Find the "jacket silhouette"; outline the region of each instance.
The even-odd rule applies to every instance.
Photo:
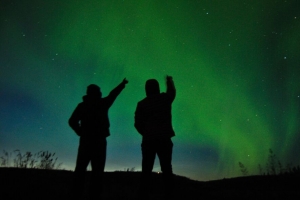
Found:
[[[87,95],[83,96],[83,102],[79,103],[71,116],[69,120],[69,124],[72,129],[76,132],[76,134],[82,137],[92,138],[95,137],[106,137],[110,135],[109,128],[110,126],[108,114],[108,111],[117,97],[125,87],[127,81],[125,78],[122,83],[120,83],[117,87],[113,89],[107,97],[103,98],[100,89],[97,85],[92,84],[88,86],[87,91]]]
[[[171,77],[167,77],[167,89],[166,93],[160,93],[159,85],[156,79],[149,79],[146,83],[145,89],[146,91],[146,97],[138,103],[135,113],[135,123],[134,125],[138,132],[143,136],[143,140],[153,140],[161,138],[170,138],[176,135],[175,134],[172,125],[172,121],[171,106],[176,94],[175,86]]]

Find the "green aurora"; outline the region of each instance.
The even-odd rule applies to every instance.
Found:
[[[299,164],[299,128],[300,117],[299,113],[300,87],[299,81],[300,69],[299,45],[300,18],[298,9],[300,4],[297,0],[268,0],[264,1],[230,0],[173,0],[167,1],[132,0],[42,1],[36,0],[27,2],[15,0],[2,1],[0,11],[0,30],[1,104],[0,146],[8,150],[20,149],[36,151],[46,148],[57,153],[67,169],[73,169],[78,139],[68,126],[67,121],[71,113],[84,94],[86,86],[91,83],[98,83],[105,95],[125,77],[130,81],[128,85],[110,110],[111,130],[112,134],[108,140],[108,156],[106,170],[118,170],[129,167],[135,167],[139,171],[141,162],[140,147],[141,138],[133,126],[134,112],[137,102],[145,96],[144,84],[147,79],[154,78],[159,80],[162,92],[165,90],[164,76],[173,75],[177,93],[173,106],[173,125],[175,130],[173,167],[175,173],[199,180],[205,180],[236,176],[240,176],[238,162],[244,163],[252,174],[258,173],[257,164],[265,165],[270,147],[283,163]]]

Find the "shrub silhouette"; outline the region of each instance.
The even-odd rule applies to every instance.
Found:
[[[3,150],[3,153],[4,155],[0,157],[0,166],[4,167],[9,166],[10,161],[11,153],[9,154],[7,151]]]
[[[262,167],[261,164],[258,165],[259,175],[300,175],[300,166],[294,166],[293,168],[292,164],[287,164],[285,168],[284,168],[282,164],[275,154],[274,153],[272,149],[269,149],[269,155],[267,161],[265,165],[265,172]],[[239,166],[241,171],[244,176],[248,175],[248,171],[246,167],[240,162],[239,161]]]
[[[26,168],[47,169],[58,169],[61,167],[62,163],[56,164],[58,158],[56,156],[55,158],[55,153],[51,153],[47,151],[41,151],[37,153],[33,154],[31,152],[27,152],[23,154],[20,150],[16,150],[13,152],[14,157],[13,160],[13,164],[12,166],[10,162],[12,154],[12,153],[8,153],[7,151],[3,150],[3,154],[0,158],[0,166],[3,167],[7,167]]]
[[[244,165],[244,163],[243,165],[240,161],[239,164],[239,166],[243,176],[247,176],[248,175],[248,171],[246,167]]]

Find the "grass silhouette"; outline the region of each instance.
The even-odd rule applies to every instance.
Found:
[[[62,163],[56,164],[58,157],[55,157],[55,153],[52,153],[48,151],[39,151],[38,153],[32,154],[31,152],[27,152],[23,153],[19,150],[18,149],[13,151],[13,153],[8,153],[7,151],[3,150],[3,154],[0,158],[0,166],[3,167],[27,168],[46,169],[58,169],[61,167]],[[11,163],[11,159],[13,160],[13,164]]]

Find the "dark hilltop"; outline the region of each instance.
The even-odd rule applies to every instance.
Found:
[[[299,199],[300,195],[300,175],[253,176],[241,177],[201,182],[203,181],[196,181],[180,176],[175,175],[174,184],[174,195],[175,199],[219,199],[223,198],[246,199]],[[0,184],[1,192],[0,198],[7,200],[28,199],[32,200],[39,199],[47,200],[60,199],[69,199],[69,193],[72,183],[72,171],[59,170],[26,169],[16,168],[0,168],[0,174],[1,180]],[[103,199],[108,200],[116,199],[129,200],[137,199],[137,194],[139,185],[140,172],[129,172],[123,171],[121,172],[105,172],[105,184],[104,188]],[[161,174],[153,173],[152,179],[153,183],[152,191],[150,199],[158,200],[163,198],[162,191],[163,183]],[[87,173],[86,180],[86,184],[89,184],[90,173]]]

